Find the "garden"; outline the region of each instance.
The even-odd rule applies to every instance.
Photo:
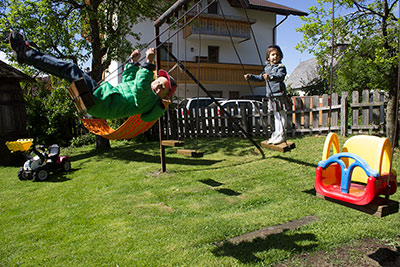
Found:
[[[334,203],[316,197],[314,187],[315,169],[321,157],[325,136],[305,136],[289,140],[296,143],[296,149],[286,153],[281,153],[264,149],[266,156],[264,160],[248,140],[239,138],[199,139],[197,146],[205,155],[201,158],[189,158],[177,154],[173,147],[166,150],[167,172],[161,174],[159,142],[113,141],[110,150],[95,149],[94,145],[64,148],[61,153],[70,157],[72,168],[70,172],[55,172],[44,182],[21,181],[16,177],[20,166],[0,168],[0,266],[244,266],[371,266],[394,265],[399,262],[400,222],[398,213],[380,218]],[[398,148],[394,152],[393,169],[400,170]],[[390,198],[399,202],[400,197],[398,191]],[[195,142],[185,141],[189,149]],[[347,138],[339,137],[342,145]]]

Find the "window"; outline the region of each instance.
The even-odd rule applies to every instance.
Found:
[[[239,93],[240,95],[239,91],[229,91],[229,99],[238,99],[239,97]]]
[[[214,97],[218,98],[222,98],[222,91],[209,91],[210,94]]]
[[[215,62],[213,63],[219,62],[219,47],[217,46],[208,46],[208,62]]]
[[[172,54],[172,43],[165,43],[162,46],[161,50],[160,48],[160,60],[166,60],[164,61],[168,60],[169,56],[168,52],[166,51],[170,51]]]
[[[208,7],[208,13],[211,14],[218,14],[218,5],[216,0],[215,2]],[[212,1],[208,0],[207,4],[208,4]]]

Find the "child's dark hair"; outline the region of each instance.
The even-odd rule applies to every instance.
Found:
[[[283,53],[281,49],[278,45],[272,45],[268,47],[266,53],[266,60],[268,61],[269,56],[272,51],[274,50],[278,51],[278,52],[281,56],[281,60],[283,57]]]

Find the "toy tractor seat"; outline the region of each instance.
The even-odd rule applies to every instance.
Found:
[[[49,147],[49,151],[48,158],[52,161],[56,162],[58,157],[60,153],[60,147],[58,145],[54,144]]]
[[[394,194],[397,188],[396,177],[396,172],[390,169],[390,163],[392,154],[390,142],[387,138],[382,138],[375,136],[360,135],[352,137],[346,141],[340,154],[338,137],[335,133],[330,133],[326,138],[322,157],[322,161],[318,163],[315,180],[315,188],[318,193],[324,196],[357,205],[366,205],[372,201],[377,196],[386,194],[389,186],[389,194]],[[329,158],[331,148],[333,153]]]

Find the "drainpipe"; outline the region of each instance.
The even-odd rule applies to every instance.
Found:
[[[273,45],[276,45],[276,28],[282,24],[288,17],[290,15],[285,15],[287,16],[276,25],[273,27]]]

